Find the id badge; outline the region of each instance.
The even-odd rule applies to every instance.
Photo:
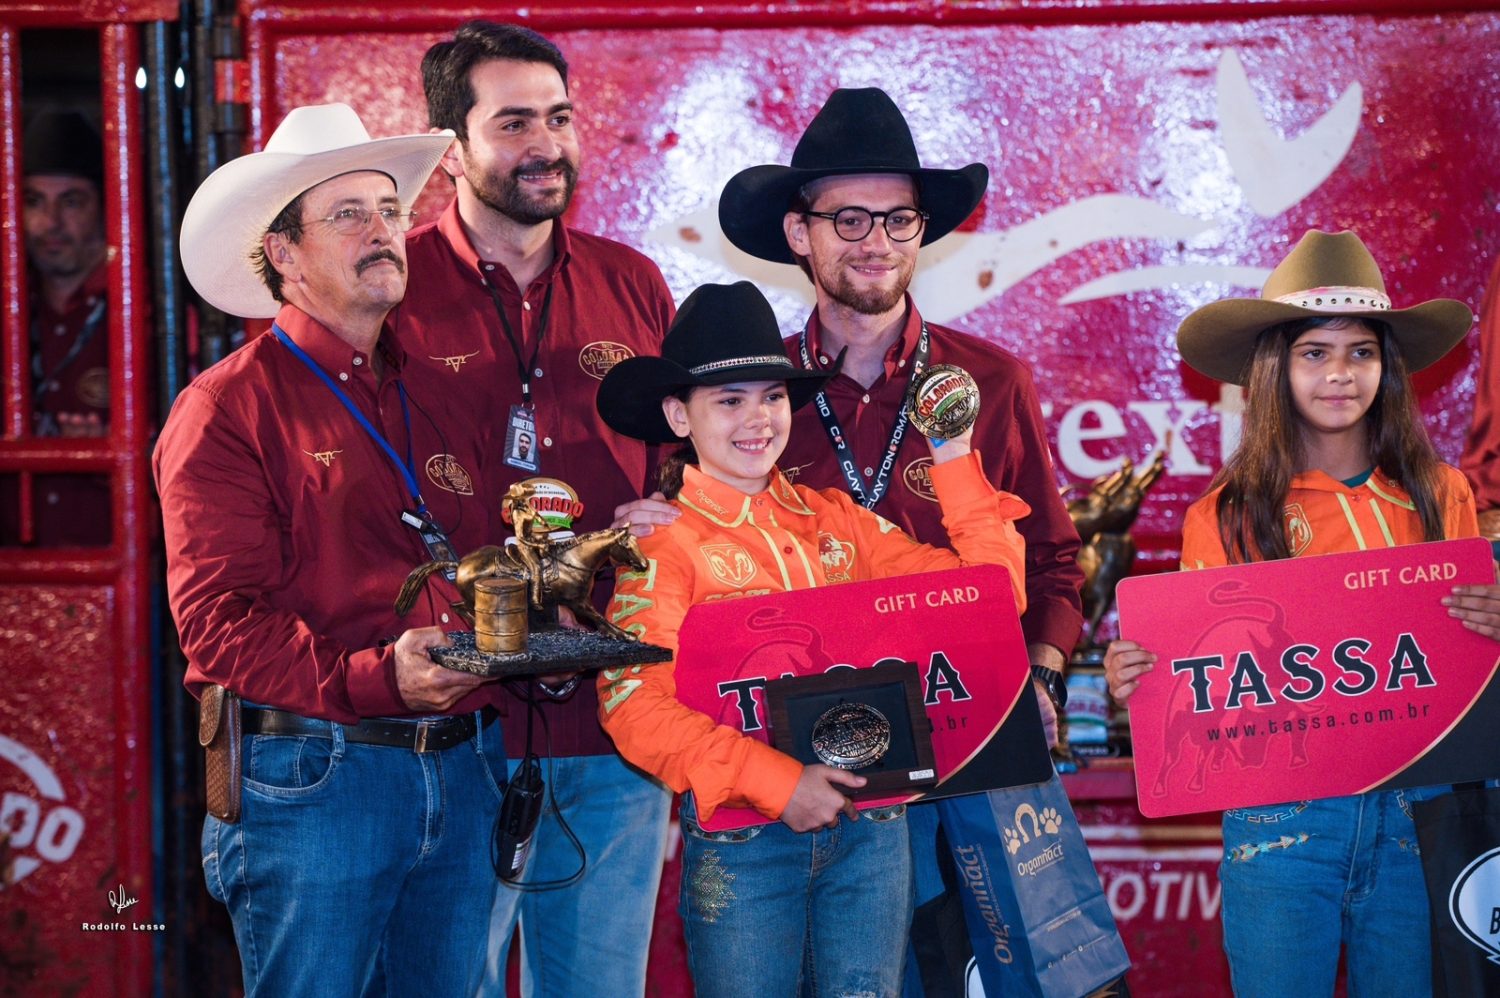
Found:
[[[539,455],[540,444],[536,428],[535,409],[522,405],[512,405],[510,409],[506,436],[504,442],[505,464],[535,474],[540,472]]]
[[[432,561],[445,562],[454,566],[444,571],[444,577],[451,582],[456,582],[458,557],[451,543],[442,529],[435,521],[413,512],[403,511],[401,518],[402,522],[416,530],[424,545]]]

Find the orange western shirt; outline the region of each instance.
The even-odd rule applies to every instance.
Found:
[[[1294,557],[1350,552],[1424,542],[1425,538],[1408,493],[1378,469],[1362,485],[1350,487],[1318,470],[1294,476],[1285,504],[1284,517],[1289,545]],[[1217,501],[1221,490],[1216,489],[1195,502],[1186,513],[1183,531],[1182,567],[1187,569],[1225,566],[1229,562],[1217,523]],[[1438,492],[1446,540],[1479,535],[1473,495],[1463,475],[1455,468],[1443,464]]]
[[[691,605],[712,600],[766,594],[980,564],[1000,564],[1009,570],[1021,613],[1024,609],[1025,544],[1012,521],[1030,513],[1027,503],[988,484],[977,453],[933,467],[932,480],[944,513],[943,524],[958,553],[919,543],[836,488],[820,491],[793,485],[777,470],[766,491],[749,496],[688,466],[676,504],[685,515],[640,540],[649,565],[644,572],[620,573],[610,609],[612,621],[646,641],[678,651],[678,631]],[[800,762],[676,700],[676,669],[714,669],[714,662],[697,659],[602,672],[599,679],[600,721],[626,759],[664,781],[676,792],[693,791],[699,816],[706,819],[721,805],[750,807],[777,818],[790,799],[803,769]]]

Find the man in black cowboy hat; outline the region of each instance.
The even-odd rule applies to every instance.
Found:
[[[1077,535],[1058,493],[1044,427],[1030,372],[1017,357],[971,334],[926,323],[907,292],[921,247],[955,230],[981,203],[989,171],[978,162],[955,170],[922,167],[908,125],[892,99],[878,88],[836,90],[812,121],[794,151],[790,166],[764,165],[746,169],[729,180],[720,199],[720,224],[732,244],[761,259],[798,265],[814,285],[817,306],[801,332],[785,342],[793,361],[812,370],[825,368],[846,349],[842,371],[830,380],[819,403],[800,411],[781,467],[801,485],[839,486],[922,542],[948,544],[930,482],[930,462],[921,435],[904,426],[904,398],[918,368],[951,363],[968,371],[978,384],[982,403],[972,439],[991,482],[1031,504],[1032,514],[1016,523],[1026,542],[1027,611],[1022,616],[1038,699],[1050,738],[1055,739],[1056,712],[1065,698],[1061,671],[1081,629]],[[917,806],[911,823],[919,907],[942,891],[932,864],[936,820],[934,808]]]
[[[107,430],[109,398],[106,242],[102,193],[103,162],[100,136],[81,113],[48,111],[35,116],[23,135],[23,226],[28,274],[34,432],[39,436],[102,436]],[[44,475],[34,478],[34,542],[40,545],[100,545],[110,543],[110,499],[108,479],[101,476]],[[18,541],[14,497],[0,497],[5,523],[0,526],[0,542]]]

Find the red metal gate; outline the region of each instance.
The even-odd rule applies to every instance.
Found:
[[[30,475],[38,472],[107,475],[112,491],[112,544],[103,548],[0,547],[0,837],[5,839],[4,877],[0,879],[0,961],[13,979],[6,984],[37,993],[142,994],[152,981],[152,949],[161,935],[152,893],[149,632],[148,357],[140,103],[135,77],[141,59],[137,21],[176,18],[176,4],[18,3],[0,3],[0,264],[3,407],[0,471],[21,476],[21,541],[31,538]],[[24,251],[19,224],[21,105],[19,61],[22,29],[45,27],[98,30],[101,66],[107,239],[114,252],[109,268],[110,419],[107,436],[95,439],[33,438]]]

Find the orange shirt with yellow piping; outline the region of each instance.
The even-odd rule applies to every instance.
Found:
[[[943,524],[958,553],[917,542],[837,489],[819,491],[792,485],[776,470],[766,491],[747,495],[688,466],[676,504],[684,513],[677,521],[639,540],[649,563],[646,571],[620,573],[609,612],[612,621],[645,641],[678,651],[679,628],[691,605],[712,600],[781,592],[981,564],[999,564],[1009,571],[1020,611],[1024,611],[1024,542],[1011,521],[1027,515],[1031,508],[1016,496],[994,490],[985,477],[977,453],[932,467],[932,480],[944,513]],[[693,791],[698,815],[706,820],[720,805],[754,808],[771,818],[779,817],[792,795],[803,767],[798,761],[676,700],[676,669],[714,669],[715,662],[699,659],[604,671],[599,678],[600,719],[622,756],[680,792]]]
[[[1425,542],[1422,526],[1407,492],[1378,469],[1363,484],[1352,488],[1316,469],[1294,476],[1284,507],[1284,521],[1292,556],[1299,557],[1384,548]],[[1187,511],[1183,531],[1182,567],[1187,569],[1225,566],[1229,560],[1218,528],[1217,507],[1219,488],[1196,501]],[[1475,500],[1466,479],[1456,468],[1442,464],[1438,491],[1445,539],[1478,536]]]

